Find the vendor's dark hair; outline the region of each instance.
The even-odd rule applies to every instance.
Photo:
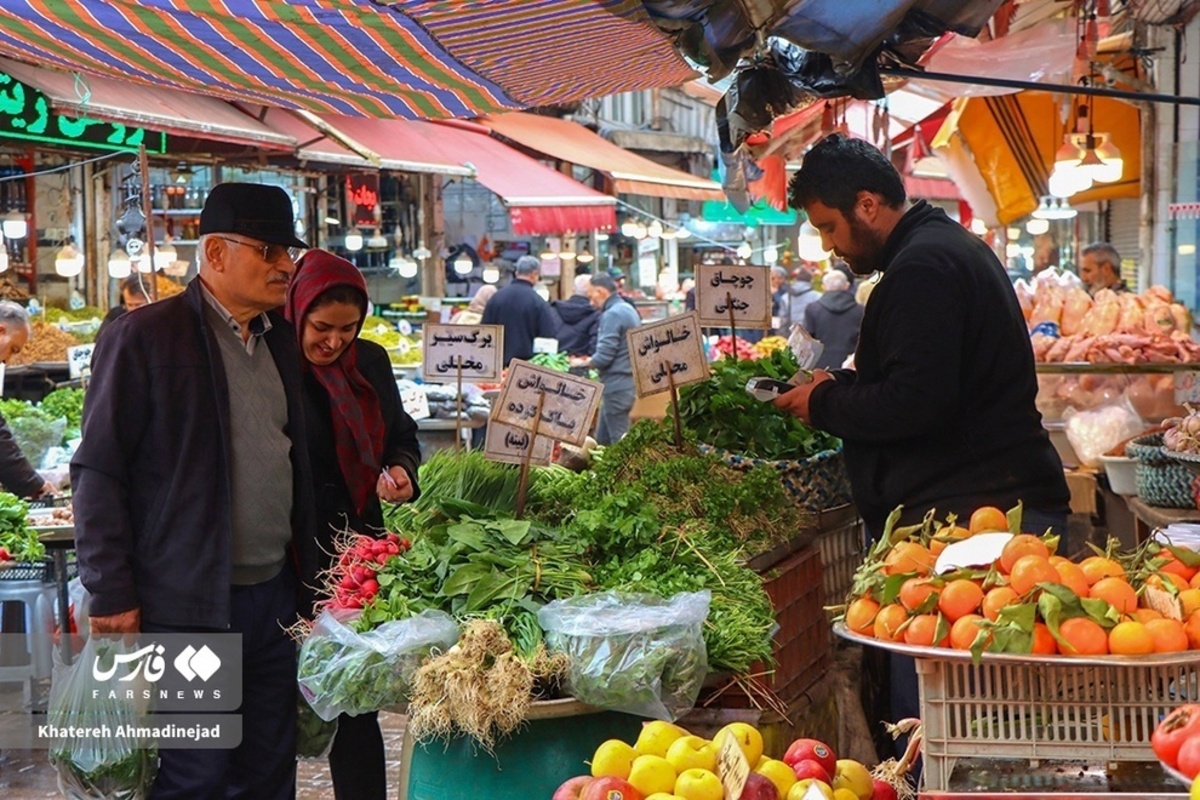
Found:
[[[149,294],[146,279],[136,272],[123,279],[120,285],[120,289],[122,293],[129,292],[130,294],[139,295],[149,300]]]
[[[906,194],[902,178],[884,154],[867,142],[835,133],[818,142],[803,158],[801,167],[789,184],[789,204],[798,209],[816,200],[849,216],[858,200],[858,193],[863,190],[881,195],[886,205],[897,208],[905,202]]]
[[[337,284],[321,292],[310,304],[306,312],[310,313],[320,307],[334,303],[342,303],[357,306],[365,319],[367,308],[368,299],[359,289],[347,284]]]

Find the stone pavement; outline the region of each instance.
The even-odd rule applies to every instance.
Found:
[[[0,753],[0,797],[4,800],[37,800],[62,797],[57,788],[55,772],[47,761],[47,751],[8,750]],[[403,715],[381,711],[380,722],[383,731],[388,764],[389,797],[398,798],[400,756],[406,719]],[[297,777],[297,800],[321,800],[334,797],[327,760],[306,760],[300,762]]]

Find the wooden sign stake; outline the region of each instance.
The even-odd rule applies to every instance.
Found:
[[[738,360],[738,356],[736,344],[735,312],[732,303],[732,295],[728,291],[726,297],[728,310],[730,321],[732,357],[735,361]]]
[[[462,419],[461,415],[462,407],[462,357],[458,356],[456,360],[457,366],[457,379],[455,441],[455,450],[456,454],[460,453],[462,448]]]
[[[545,392],[539,392],[539,398],[534,420],[534,425],[531,433],[528,447],[521,463],[518,491],[514,515],[515,519],[522,519],[526,500],[528,484],[530,464],[542,417],[542,413],[545,396]]]
[[[664,366],[666,370],[669,382],[671,397],[671,405],[673,413],[674,425],[675,444],[677,449],[682,450],[683,446],[682,429],[680,412],[679,407],[679,398],[670,363],[664,361]]]

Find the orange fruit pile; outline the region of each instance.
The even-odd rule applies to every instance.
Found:
[[[1009,531],[1009,514],[996,507],[977,508],[964,529],[951,518],[941,525],[928,517],[925,524],[892,534],[893,545],[877,544],[855,578],[856,593],[847,604],[843,620],[850,632],[891,642],[965,650],[1090,656],[1109,655],[1135,656],[1200,648],[1200,566],[1200,558],[1152,542],[1130,555],[1092,555],[1076,563],[1055,553],[1057,537],[1021,533],[1010,538],[993,564],[933,574],[938,555],[951,545],[983,532]]]

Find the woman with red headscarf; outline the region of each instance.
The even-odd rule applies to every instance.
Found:
[[[351,263],[326,251],[310,250],[299,261],[287,295],[285,316],[295,327],[304,363],[305,409],[318,527],[313,550],[300,554],[304,583],[309,591],[319,582],[318,573],[330,566],[334,534],[347,528],[363,534],[384,530],[381,501],[397,503],[415,499],[420,458],[416,422],[403,410],[387,352],[379,345],[358,338],[367,309],[367,288],[361,272]],[[384,745],[375,712],[352,717],[342,714],[329,758],[336,797],[342,800],[384,800],[387,794]],[[317,599],[310,593],[309,605]]]

